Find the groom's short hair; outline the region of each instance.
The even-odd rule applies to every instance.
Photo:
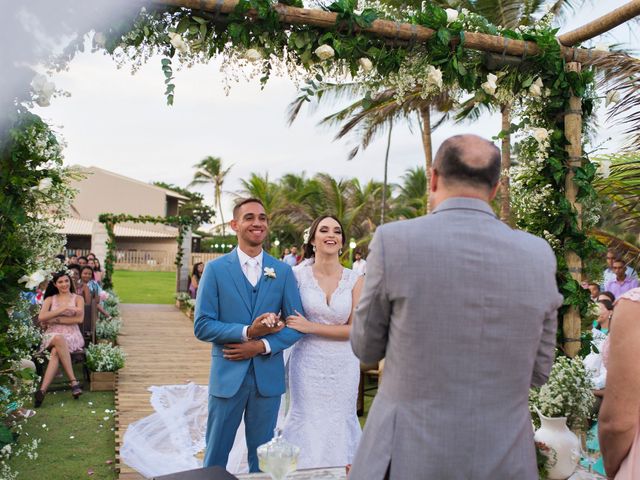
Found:
[[[236,202],[234,207],[233,210],[233,218],[236,219],[239,211],[241,207],[249,203],[256,203],[260,204],[265,209],[264,205],[261,200],[260,200],[256,198],[244,198],[246,199],[241,199]]]
[[[501,158],[500,151],[493,143],[475,135],[457,135],[445,140],[437,152],[433,168],[446,183],[456,183],[485,188],[490,190],[494,188],[498,182],[500,177]]]

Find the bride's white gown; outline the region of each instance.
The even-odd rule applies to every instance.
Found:
[[[289,377],[290,407],[284,423],[283,436],[291,443],[300,447],[300,455],[298,459],[298,469],[309,468],[343,466],[351,463],[361,436],[361,429],[356,413],[357,394],[360,370],[359,361],[353,354],[349,340],[334,340],[307,334],[292,347],[289,363]],[[346,268],[336,290],[328,300],[314,277],[311,263],[294,268],[306,317],[311,322],[332,325],[345,325],[352,311],[352,292],[359,275]]]
[[[290,442],[302,448],[297,468],[341,466],[351,463],[362,432],[356,414],[357,391],[359,378],[359,362],[352,352],[349,341],[335,341],[308,335],[295,344],[287,361],[289,351],[285,351],[285,361],[289,366],[290,411],[285,420],[289,393],[283,395],[277,423],[280,428],[285,423],[284,434]],[[129,425],[124,437],[120,452],[122,461],[148,478],[202,467],[202,461],[195,455],[204,449],[208,409],[208,386],[190,384],[155,386],[149,388],[155,413]],[[353,271],[345,269],[339,285],[327,305],[325,296],[312,275],[311,265],[305,264],[294,269],[300,288],[301,297],[307,319],[314,322],[337,325],[346,323],[351,311],[352,290],[358,277]],[[226,468],[233,473],[244,473],[248,471],[246,442],[243,421],[238,429]]]

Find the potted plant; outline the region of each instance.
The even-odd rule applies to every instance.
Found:
[[[529,406],[533,416],[534,424],[537,429],[534,437],[536,441],[544,444],[548,449],[545,453],[552,461],[548,466],[547,479],[565,479],[573,474],[580,458],[579,451],[579,439],[573,432],[579,432],[584,430],[591,415],[591,409],[595,399],[592,392],[593,386],[591,379],[581,357],[570,358],[562,356],[557,358],[553,366],[547,383],[541,387],[530,389]]]
[[[90,391],[113,391],[115,388],[115,373],[120,369],[124,367],[125,360],[125,356],[121,348],[107,343],[90,344],[86,349],[86,360],[87,366],[90,371]]]
[[[184,310],[186,305],[186,302],[190,300],[191,298],[190,294],[186,292],[179,292],[175,294],[176,302],[176,307],[182,310]]]
[[[118,335],[121,329],[122,323],[119,318],[114,318],[110,319],[99,320],[96,324],[96,337],[99,343],[109,343],[112,345],[116,345]]]
[[[103,309],[113,318],[120,317],[119,305],[120,301],[119,297],[116,294],[109,290],[103,290],[100,298]],[[99,313],[99,318],[103,320],[107,318],[101,313]]]
[[[194,299],[189,298],[186,302],[187,310],[186,308],[186,313],[188,317],[192,320],[194,320],[195,305],[196,303],[195,299]]]

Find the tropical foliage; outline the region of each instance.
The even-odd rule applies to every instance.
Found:
[[[204,196],[198,192],[193,192],[185,188],[180,187],[173,184],[158,181],[153,183],[155,185],[173,191],[182,195],[190,199],[180,204],[179,212],[181,216],[190,216],[193,218],[193,222],[191,226],[192,230],[197,230],[203,223],[207,223],[214,217],[215,213],[214,209],[204,203]]]
[[[230,171],[231,167],[224,169],[220,158],[211,156],[207,156],[195,165],[196,172],[190,186],[199,185],[213,185],[214,191],[215,204],[220,216],[220,221],[222,229],[222,236],[226,235],[226,229],[222,207],[222,188],[226,177]]]

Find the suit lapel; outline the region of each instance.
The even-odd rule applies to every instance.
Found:
[[[234,282],[238,292],[249,312],[251,312],[251,303],[245,283],[246,279],[241,267],[238,255],[236,250],[234,250],[229,254],[227,266],[230,275]]]
[[[258,292],[255,305],[254,311],[259,311],[260,307],[267,295],[276,279],[264,275],[264,268],[273,268],[275,272],[276,263],[275,265],[276,260],[265,252],[263,255],[263,270],[260,275],[258,286]]]

